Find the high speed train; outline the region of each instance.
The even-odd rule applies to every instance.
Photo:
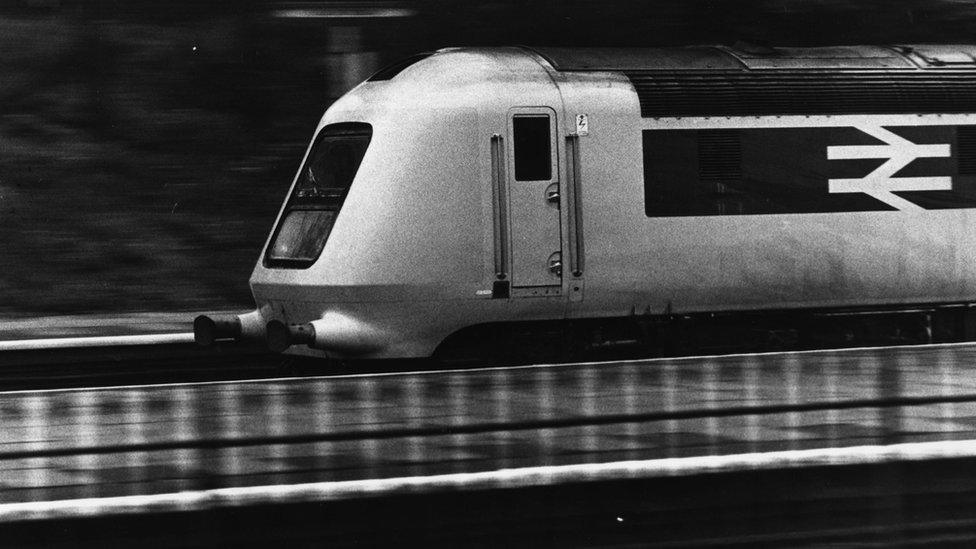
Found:
[[[700,46],[647,49],[451,48],[416,56],[382,70],[339,99],[324,113],[250,280],[257,310],[235,317],[197,317],[195,337],[203,345],[226,339],[264,340],[278,352],[327,358],[456,357],[573,356],[638,349],[658,354],[961,340],[976,331],[976,45],[900,45],[800,48]]]

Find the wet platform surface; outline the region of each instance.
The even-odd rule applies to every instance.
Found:
[[[161,493],[228,487],[430,475],[554,465],[976,438],[976,345],[934,346],[678,359],[441,372],[285,379],[260,381],[0,393],[4,429],[0,433],[1,503]]]

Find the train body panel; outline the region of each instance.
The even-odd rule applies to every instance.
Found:
[[[713,47],[635,50],[497,48],[444,50],[373,77],[335,103],[323,117],[250,283],[259,309],[245,322],[247,335],[275,339],[290,353],[318,356],[381,357],[428,356],[452,336],[473,326],[571,319],[627,318],[662,319],[705,313],[969,306],[976,301],[976,104],[976,50],[969,46],[849,47],[747,51]]]
[[[674,294],[673,302],[678,309],[692,311],[753,308],[834,307],[971,301],[974,295],[974,210],[958,206],[975,205],[969,195],[945,209],[923,209],[912,203],[903,204],[897,196],[890,197],[892,203],[865,207],[865,211],[781,213],[761,215],[725,215],[653,217],[647,219],[658,233],[666,236],[655,241],[655,255],[672,268],[655,274]],[[849,134],[880,128],[919,127],[957,127],[976,123],[974,116],[864,116],[789,117],[715,120],[693,119],[646,122],[644,131],[669,131],[679,128],[699,132],[711,131],[714,124],[721,132],[733,127],[739,132],[772,132],[773,137],[839,127]],[[870,153],[873,158],[853,160],[872,164],[855,169],[862,180],[883,169],[889,158],[876,158],[872,155],[898,155],[883,148]],[[915,184],[923,185],[942,178],[949,183],[947,166],[925,166],[918,174],[940,174]],[[784,166],[777,172],[773,155],[766,154],[763,170],[772,174],[755,177],[785,178],[782,170],[803,168]],[[827,158],[829,146],[803,144],[820,163]],[[911,170],[904,168],[884,183],[897,182]],[[939,143],[947,156],[959,143]],[[682,284],[680,280],[693,280],[692,284]],[[836,147],[848,146],[841,140]]]
[[[638,310],[655,314],[807,307],[834,307],[971,301],[976,293],[976,231],[974,209],[959,208],[936,210],[752,215],[648,217],[644,214],[644,178],[618,169],[613,177],[603,179],[602,169],[595,167],[585,176],[586,210],[587,302],[576,315],[586,317],[612,303],[618,311]],[[976,117],[866,117],[822,117],[818,120],[726,118],[718,121],[717,128],[764,128],[887,126],[976,124]],[[632,133],[630,153],[639,156],[640,131],[681,128],[708,130],[716,120],[685,120],[654,120],[626,130]],[[604,152],[594,144],[594,155]],[[590,189],[608,189],[600,194]]]

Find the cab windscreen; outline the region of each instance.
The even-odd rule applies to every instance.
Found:
[[[264,263],[269,267],[306,268],[312,265],[321,253],[370,142],[372,132],[369,123],[341,123],[327,126],[317,135],[301,171],[268,247]]]

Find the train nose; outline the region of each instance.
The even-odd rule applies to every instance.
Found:
[[[219,315],[211,317],[206,315],[200,315],[194,319],[194,338],[196,343],[201,346],[206,347],[213,345],[216,341],[235,341],[257,339],[263,339],[265,335],[264,323],[259,311],[254,311],[241,315]]]

